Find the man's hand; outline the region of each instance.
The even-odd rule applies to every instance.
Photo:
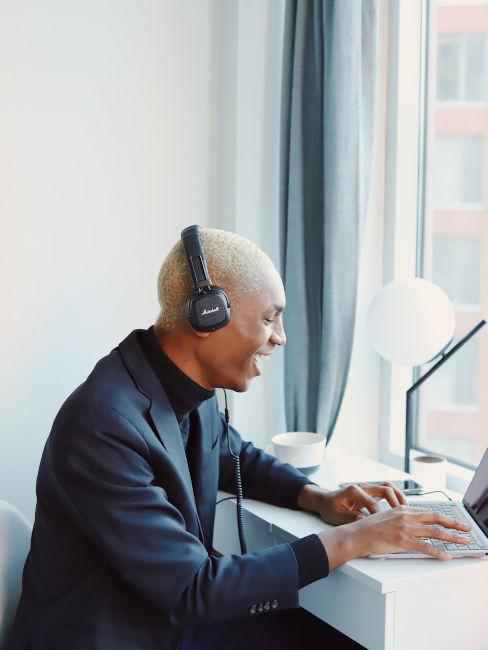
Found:
[[[469,524],[457,522],[450,518],[434,512],[402,505],[398,508],[368,516],[352,523],[319,533],[320,538],[327,552],[330,571],[352,559],[375,554],[393,553],[404,551],[417,551],[442,560],[452,559],[451,555],[431,545],[421,538],[431,538],[457,544],[469,544],[469,539],[461,535],[470,529]]]
[[[302,509],[318,513],[324,522],[335,525],[349,523],[365,517],[360,508],[365,508],[372,514],[378,512],[378,506],[375,497],[379,499],[386,499],[392,507],[408,504],[402,492],[388,483],[380,486],[375,486],[363,484],[354,485],[335,491],[328,491],[318,486],[308,484],[303,487],[298,496],[298,506]]]
[[[318,513],[324,521],[330,524],[346,524],[317,534],[327,551],[330,571],[352,559],[370,555],[392,553],[404,551],[418,551],[439,559],[452,559],[449,554],[434,547],[422,539],[427,537],[457,544],[468,544],[469,540],[461,535],[470,529],[469,524],[460,523],[437,513],[408,506],[404,495],[390,484],[386,483],[381,486],[355,485],[339,490],[330,492],[315,485],[307,484],[300,490],[298,498],[298,506],[303,509]],[[393,508],[388,511],[379,513],[375,497],[386,499]],[[365,507],[373,516],[365,516],[360,509]]]

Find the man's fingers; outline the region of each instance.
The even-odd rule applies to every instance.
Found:
[[[465,537],[452,530],[444,528],[441,526],[433,525],[435,526],[417,526],[415,533],[418,536],[422,538],[432,538],[451,543],[468,545],[471,540],[467,537]]]
[[[379,512],[379,508],[375,499],[374,499],[370,497],[366,496],[361,499],[363,503],[363,507],[364,507],[372,514]]]
[[[446,552],[436,548],[427,542],[420,540],[417,542],[412,543],[411,550],[415,550],[424,553],[433,557],[434,558],[444,560],[448,560],[452,559],[452,555]]]
[[[390,483],[389,482],[385,482],[385,486],[391,487],[394,491],[399,501],[400,505],[406,505],[409,503],[408,502],[405,496],[401,490],[395,487]]]
[[[448,528],[463,531],[468,531],[472,528],[468,523],[457,521],[449,517],[436,513],[428,512],[420,513],[416,512],[412,512],[412,517],[419,523],[442,526]]]
[[[340,523],[343,524],[351,523],[357,520],[365,517],[365,514],[357,510],[353,510],[341,513],[341,519]]]
[[[348,487],[346,491],[347,497],[351,505],[351,510],[357,511],[364,507],[372,514],[378,512],[379,508],[375,499],[367,492],[365,488],[359,485],[353,485]]]
[[[360,492],[357,499],[363,508],[364,507],[372,514],[379,512],[379,507],[376,500],[363,490],[364,489],[359,488]]]
[[[368,494],[373,496],[382,498],[386,499],[392,508],[399,506],[401,503],[393,487],[385,484],[381,486],[372,486],[367,489]]]

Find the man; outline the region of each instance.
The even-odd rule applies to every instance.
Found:
[[[246,239],[225,231],[205,229],[200,232],[211,278],[227,293],[232,307],[230,323],[212,333],[196,330],[187,320],[185,306],[193,288],[181,241],[174,245],[160,270],[158,288],[161,311],[154,328],[134,331],[107,356],[100,360],[84,383],[65,401],[55,420],[41,459],[37,484],[37,507],[31,547],[24,571],[22,596],[7,648],[18,650],[95,650],[257,648],[302,649],[312,644],[295,636],[308,625],[298,618],[298,590],[350,559],[372,553],[416,548],[437,557],[447,557],[419,539],[428,535],[451,541],[457,533],[442,529],[433,532],[426,524],[441,523],[453,527],[458,525],[438,516],[402,507],[405,498],[390,486],[327,492],[293,469],[246,442],[230,427],[231,449],[239,451],[244,495],[277,505],[317,512],[325,521],[342,525],[324,533],[244,555],[216,557],[211,544],[217,488],[234,492],[234,466],[223,435],[223,419],[218,410],[214,389],[220,386],[243,392],[261,371],[261,361],[286,342],[282,321],[285,298],[282,282],[268,256]],[[362,519],[361,508],[377,510],[374,496],[384,496],[397,509]]]

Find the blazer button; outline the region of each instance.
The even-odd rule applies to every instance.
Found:
[[[270,603],[268,600],[264,605],[264,609],[267,611],[271,610],[270,609]]]
[[[264,604],[265,603],[261,602],[258,607],[258,612],[263,612],[264,608]]]
[[[257,612],[257,606],[258,605],[254,604],[250,607],[249,612],[251,614],[256,614]]]
[[[271,602],[271,606],[274,610],[275,609],[278,607],[278,599],[277,601],[276,599]]]

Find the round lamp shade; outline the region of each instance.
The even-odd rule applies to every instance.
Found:
[[[395,363],[412,366],[419,365],[431,360],[449,344],[453,337],[455,325],[455,315],[454,308],[446,293],[436,285],[421,278],[387,283],[376,295],[369,308],[367,318],[367,327],[372,345],[381,356]]]

